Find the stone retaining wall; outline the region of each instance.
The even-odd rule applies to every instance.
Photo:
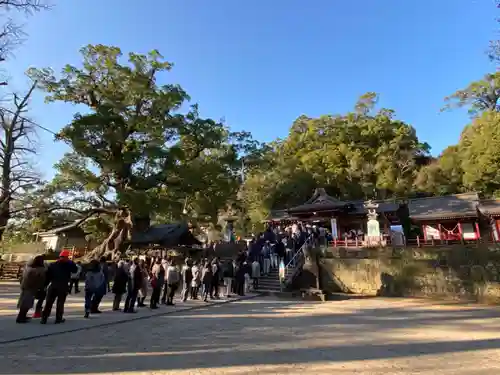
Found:
[[[324,258],[320,260],[321,268],[322,286],[325,291],[332,292],[348,292],[374,296],[378,295],[395,296],[424,297],[474,301],[492,303],[500,303],[500,288],[499,277],[500,263],[498,254],[482,249],[461,249],[454,253],[450,252],[440,253],[435,251],[422,257],[383,258],[373,259],[332,259]]]

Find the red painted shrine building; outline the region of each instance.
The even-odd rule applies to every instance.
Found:
[[[408,201],[409,216],[413,223],[420,226],[424,242],[435,241],[445,241],[478,240],[480,237],[479,218],[478,211],[479,198],[477,192],[452,195],[413,199]]]
[[[374,207],[377,214],[381,237],[387,238],[387,243],[392,240],[392,229],[400,225],[405,218],[409,218],[413,226],[419,227],[421,234],[418,238],[419,243],[450,243],[462,241],[479,241],[487,233],[481,233],[481,227],[486,231],[486,225],[480,226],[480,222],[489,222],[489,239],[500,243],[500,200],[480,200],[478,193],[468,193],[452,195],[412,199],[405,201],[388,200],[380,201],[365,201],[361,200],[343,201],[330,196],[322,189],[316,189],[312,197],[301,205],[284,210],[274,211],[269,221],[285,224],[290,222],[297,221],[321,224],[330,229],[336,241],[346,244],[354,239],[348,233],[358,233],[356,237],[356,245],[363,246],[363,242],[359,237],[360,233],[363,238],[367,232],[368,214],[368,206]]]
[[[489,240],[496,242],[500,242],[500,199],[494,199],[490,200],[481,200],[478,206],[479,211],[481,215],[485,218],[489,228],[490,234]]]
[[[312,197],[307,201],[301,205],[284,210],[273,211],[269,220],[271,222],[285,224],[290,222],[297,221],[321,224],[330,229],[335,240],[356,242],[362,238],[367,231],[367,207],[368,201],[358,200],[346,201],[342,201],[328,195],[324,189],[316,189]],[[391,226],[400,224],[398,213],[401,205],[394,201],[369,201],[376,207],[375,209],[378,215],[377,219],[379,223],[381,236],[389,236]],[[359,233],[362,235],[353,237],[350,233]]]

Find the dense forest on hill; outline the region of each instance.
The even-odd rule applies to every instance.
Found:
[[[126,56],[115,46],[89,45],[81,50],[81,62],[74,65],[68,64],[58,75],[49,69],[30,69],[31,87],[25,94],[12,93],[10,107],[0,111],[3,134],[0,140],[0,164],[2,188],[0,199],[0,236],[6,242],[28,238],[35,231],[48,229],[65,224],[82,227],[101,244],[95,251],[95,255],[120,251],[134,227],[135,218],[150,217],[152,224],[186,220],[194,224],[217,225],[225,212],[237,217],[237,226],[242,233],[257,227],[273,208],[284,208],[303,203],[317,187],[325,188],[330,195],[343,199],[383,199],[477,191],[488,197],[500,197],[500,71],[492,72],[443,100],[443,111],[466,106],[472,119],[464,128],[458,144],[449,146],[436,158],[431,157],[429,145],[419,139],[415,129],[397,117],[394,109],[377,107],[378,93],[368,92],[360,97],[349,113],[316,117],[301,116],[294,121],[287,136],[267,144],[258,143],[249,132],[233,132],[226,123],[200,116],[197,104],[185,109],[191,98],[179,85],[164,82],[173,66],[156,49],[147,54],[130,53]],[[38,90],[45,92],[47,102],[63,102],[86,107],[56,134],[55,139],[71,149],[54,167],[56,172],[53,181],[43,181],[30,162],[37,149],[30,140],[38,125],[30,120],[27,108],[32,93]],[[500,61],[497,41],[493,41],[489,53],[491,61]]]

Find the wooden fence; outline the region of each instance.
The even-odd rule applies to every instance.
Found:
[[[398,248],[405,247],[416,247],[420,248],[425,247],[441,247],[461,245],[478,245],[482,244],[491,245],[500,248],[500,241],[479,239],[469,240],[461,239],[463,240],[448,240],[430,239],[426,241],[422,237],[418,237],[411,239],[405,239],[402,245],[393,245],[390,240],[390,238],[385,238],[383,242],[386,245],[381,245],[381,247],[394,247]],[[336,239],[336,240],[328,242],[328,247],[335,248],[350,248],[357,249],[368,248],[363,240],[359,239],[348,239],[342,240]]]

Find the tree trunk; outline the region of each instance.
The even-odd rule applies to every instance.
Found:
[[[1,213],[0,214],[0,242],[2,241],[4,232],[5,232],[6,226],[8,222],[9,219],[5,217],[6,216]]]
[[[10,214],[10,198],[5,194],[1,196],[0,197],[0,241],[2,241],[5,230],[9,220],[10,220],[11,215]]]
[[[120,256],[124,251],[124,245],[126,240],[130,239],[131,231],[133,224],[132,225],[131,213],[129,209],[125,208],[118,210],[115,216],[114,225],[112,230],[104,241],[83,257],[84,261],[90,261],[94,259],[99,259],[104,256],[105,257],[111,256],[114,258]]]

